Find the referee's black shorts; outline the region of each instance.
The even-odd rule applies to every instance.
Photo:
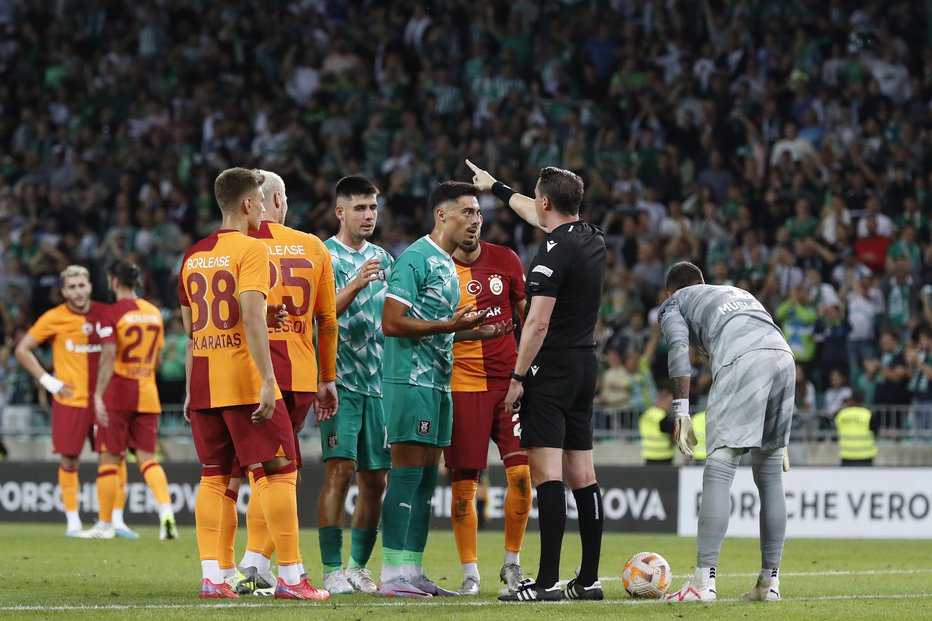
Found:
[[[591,450],[593,446],[593,402],[596,390],[597,372],[596,356],[592,350],[549,350],[540,352],[525,376],[520,412],[522,447],[548,447],[569,450]]]

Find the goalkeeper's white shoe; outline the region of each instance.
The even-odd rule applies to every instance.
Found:
[[[712,602],[716,600],[716,593],[714,580],[704,583],[698,581],[694,578],[692,578],[675,593],[665,595],[663,599],[667,602],[672,603],[703,602]]]
[[[781,598],[779,584],[779,578],[775,577],[768,580],[758,579],[755,586],[747,593],[743,596],[745,600],[754,601],[768,601],[766,602],[780,601]]]

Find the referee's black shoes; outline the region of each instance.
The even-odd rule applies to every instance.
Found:
[[[518,587],[515,592],[501,595],[497,598],[501,601],[513,601],[517,602],[534,601],[560,601],[563,597],[563,592],[558,583],[549,588],[542,588],[537,586],[536,582],[532,579],[525,579],[520,582]]]
[[[600,581],[595,582],[589,586],[583,586],[578,583],[576,578],[570,580],[563,594],[564,598],[574,600],[603,600],[604,596]]]

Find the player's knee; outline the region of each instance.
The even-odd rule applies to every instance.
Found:
[[[479,482],[480,471],[476,469],[453,469],[451,475],[452,482],[467,481],[472,481]]]
[[[326,471],[326,479],[329,484],[348,489],[352,479],[355,469],[355,464],[352,460],[342,459],[330,459],[326,461],[325,469]]]

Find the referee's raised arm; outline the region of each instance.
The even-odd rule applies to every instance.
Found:
[[[550,229],[543,224],[536,210],[535,199],[521,194],[494,178],[489,172],[479,168],[467,158],[465,162],[473,173],[472,183],[481,191],[492,193],[513,210],[520,217],[531,225],[549,233]]]

